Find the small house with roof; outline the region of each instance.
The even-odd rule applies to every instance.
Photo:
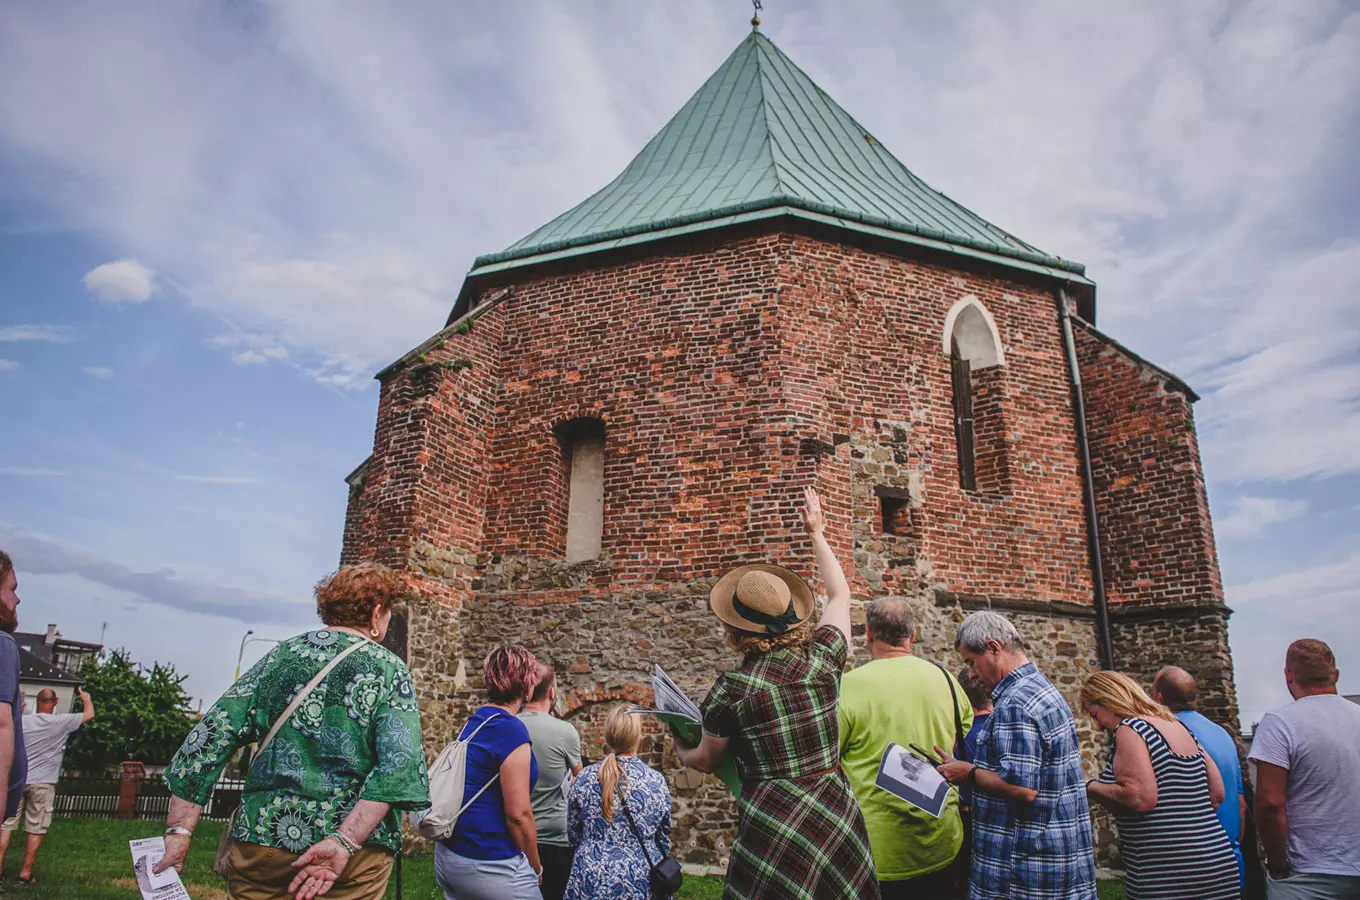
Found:
[[[13,636],[19,648],[20,662],[20,682],[28,713],[35,712],[37,695],[41,690],[49,688],[55,691],[58,698],[56,713],[70,713],[75,695],[82,681],[79,673],[87,661],[98,658],[103,649],[102,644],[71,640],[63,637],[55,624],[49,624],[45,633],[15,632]]]

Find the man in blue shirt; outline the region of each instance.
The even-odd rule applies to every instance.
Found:
[[[1069,704],[1024,653],[1024,644],[1011,621],[996,612],[985,610],[972,613],[958,627],[955,647],[984,684],[991,685],[994,709],[978,737],[974,762],[958,761],[940,747],[933,748],[945,762],[937,770],[947,781],[973,789],[972,856],[969,900],[1097,900],[1091,825],[1077,734]]]
[[[1196,681],[1190,673],[1176,666],[1166,666],[1158,672],[1153,682],[1153,698],[1172,711],[1187,728],[1212,759],[1220,771],[1228,796],[1218,808],[1217,815],[1231,842],[1239,869],[1239,878],[1244,877],[1244,864],[1240,843],[1246,811],[1244,788],[1237,745],[1229,733],[1223,728],[1196,711],[1197,690]]]
[[[23,795],[27,776],[27,760],[22,730],[22,695],[19,681],[20,673],[19,650],[12,636],[18,624],[16,610],[20,600],[16,592],[18,583],[12,560],[6,553],[0,550],[0,802],[5,820],[11,818],[16,814]]]

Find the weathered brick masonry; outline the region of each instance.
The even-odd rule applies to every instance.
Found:
[[[1200,711],[1237,733],[1238,712],[1227,633],[1228,610],[1224,600],[1192,410],[1195,394],[1175,377],[1142,360],[1088,324],[1076,330],[1079,359],[1086,390],[1088,423],[1117,667],[1147,681],[1165,664],[1177,664],[1190,670],[1200,681]]]
[[[773,560],[815,577],[798,518],[799,488],[815,483],[827,501],[832,536],[859,604],[884,593],[913,597],[923,619],[921,653],[957,667],[952,628],[968,610],[989,605],[1014,613],[1041,664],[1073,703],[1080,678],[1095,666],[1090,574],[1071,396],[1052,294],[1043,287],[778,230],[682,248],[603,266],[526,278],[384,374],[373,458],[354,480],[344,559],[373,558],[410,570],[423,600],[411,611],[409,657],[420,687],[430,750],[444,741],[479,696],[476,673],[486,650],[497,642],[522,642],[560,667],[570,716],[585,727],[596,755],[601,705],[645,698],[652,665],[662,664],[696,697],[734,660],[706,606],[707,589],[722,572],[745,561]],[[1113,598],[1150,614],[1166,603],[1221,604],[1211,551],[1188,404],[1117,349],[1083,334],[1083,367],[1088,373]],[[985,492],[959,488],[947,358],[940,348],[946,312],[967,295],[992,311],[1007,357],[978,383],[995,410],[992,441],[1006,477]],[[598,560],[565,564],[566,467],[556,429],[580,416],[600,419],[606,426],[604,549]],[[720,788],[686,775],[652,746],[649,757],[673,776],[678,846],[690,861],[718,861],[731,838],[732,808]],[[1191,649],[1205,659],[1227,651],[1219,633],[1197,619],[1193,649],[1180,642],[1180,619],[1120,620],[1120,658],[1138,672]],[[1144,539],[1145,522],[1174,517],[1191,549]],[[1146,504],[1124,513],[1117,500],[1125,468],[1136,475]],[[907,500],[895,534],[885,534],[879,497],[885,492]],[[1173,428],[1180,445],[1133,445],[1158,438]]]

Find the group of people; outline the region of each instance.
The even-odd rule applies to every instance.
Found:
[[[1070,705],[1030,659],[1014,623],[990,609],[972,613],[956,628],[955,647],[967,665],[957,674],[912,653],[919,633],[911,605],[903,598],[882,597],[867,605],[865,639],[871,661],[844,672],[852,644],[849,585],[826,538],[820,501],[809,488],[803,514],[828,598],[816,625],[814,593],[796,573],[773,565],[742,565],[715,583],[709,602],[741,664],[718,677],[703,703],[702,737],[693,745],[673,731],[673,749],[684,765],[711,774],[732,757],[741,775],[738,826],[727,868],[724,898],[1096,898],[1090,802],[1103,805],[1115,815],[1130,898],[1237,898],[1243,889],[1241,834],[1247,804],[1233,737],[1197,712],[1194,677],[1174,666],[1157,673],[1149,693],[1132,678],[1110,670],[1093,673],[1080,686],[1080,709],[1111,736],[1107,763],[1088,777]],[[200,813],[223,769],[238,750],[254,744],[242,800],[218,856],[234,900],[328,896],[342,900],[382,897],[402,841],[402,811],[421,811],[431,803],[416,691],[407,665],[380,643],[406,587],[399,575],[375,563],[343,567],[315,589],[322,628],[285,640],[236,681],[194,727],[164,774],[172,795],[159,870],[183,865]],[[654,871],[671,853],[671,799],[665,778],[637,757],[643,736],[640,715],[616,706],[604,722],[604,758],[586,766],[577,728],[551,714],[558,697],[554,670],[522,646],[499,646],[484,659],[480,678],[487,697],[458,732],[467,743],[464,804],[452,833],[434,848],[436,881],[449,900],[629,900],[660,896]],[[1335,658],[1320,640],[1291,644],[1284,671],[1294,703],[1264,717],[1249,755],[1259,772],[1255,808],[1274,898],[1360,898],[1360,707],[1337,696]],[[909,747],[957,789],[934,816],[876,784],[889,743]],[[0,640],[0,768],[15,700],[4,680],[7,643]],[[12,563],[0,553],[0,605],[11,620],[18,601]],[[0,785],[7,815],[15,813],[15,764]]]
[[[19,650],[13,636],[18,624],[18,577],[10,555],[0,550],[0,808],[4,808],[0,831],[0,865],[8,850],[13,833],[22,825],[26,838],[23,859],[15,878],[16,884],[29,885],[38,883],[34,870],[39,851],[52,820],[55,795],[67,741],[74,732],[95,717],[93,698],[84,690],[77,691],[82,702],[81,713],[56,713],[60,699],[52,688],[40,689],[35,698],[36,711],[29,713],[20,683],[21,671]]]

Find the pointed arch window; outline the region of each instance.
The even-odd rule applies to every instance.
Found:
[[[955,304],[946,318],[944,349],[950,360],[951,394],[960,488],[985,493],[1006,493],[1010,484],[1006,442],[1005,405],[1004,351],[992,316],[975,297],[967,297]]]

